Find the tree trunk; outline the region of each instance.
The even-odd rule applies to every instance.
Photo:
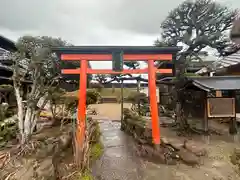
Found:
[[[53,121],[57,120],[56,119],[57,111],[58,108],[56,104],[51,102],[50,103],[50,110],[52,114]]]
[[[33,112],[31,108],[27,107],[27,108],[24,120],[24,133],[26,140],[27,142],[29,138],[31,133],[31,121]]]
[[[34,106],[33,108],[32,105],[28,103],[26,107],[26,112],[23,102],[23,96],[22,98],[20,87],[16,84],[18,83],[14,82],[14,86],[15,94],[17,102],[18,110],[17,117],[18,115],[18,125],[20,133],[20,140],[21,144],[26,144],[29,139],[35,128],[38,120],[40,116],[41,109],[45,106],[47,102],[47,98],[46,97],[42,97],[45,99],[41,99],[37,100],[40,108],[39,107],[37,111]],[[36,92],[32,92],[33,94],[37,93],[36,97],[39,94]]]
[[[35,111],[33,116],[32,117],[31,129],[30,133],[31,131],[31,134],[35,131],[37,130],[36,124],[37,126],[37,120],[39,119],[41,111]]]
[[[112,94],[116,93],[115,92],[115,87],[113,83],[112,84]]]
[[[184,103],[183,103],[185,100],[183,96],[184,96],[184,92],[182,92],[182,86],[185,82],[185,70],[186,66],[185,62],[186,56],[184,53],[179,59],[179,60],[176,67],[176,82],[175,89],[176,109],[176,123],[180,130],[180,131],[184,131],[189,127],[188,124],[187,120],[184,116]]]
[[[18,109],[18,114],[17,112],[18,118],[18,125],[20,133],[20,137],[21,135],[20,140],[21,144],[22,144],[26,143],[26,141],[24,133],[24,122],[23,120],[24,116],[24,112],[22,98],[20,94],[20,87],[17,87],[15,84],[14,87],[15,93]]]

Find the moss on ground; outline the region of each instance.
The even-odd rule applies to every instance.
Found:
[[[100,138],[101,136],[101,132],[99,124],[96,124],[96,128],[94,133],[93,135],[93,139],[90,150],[90,162],[93,162],[100,158],[103,153],[104,146],[103,145]]]
[[[79,176],[78,180],[93,180],[94,179],[91,173],[92,172],[86,171],[84,173]]]
[[[104,148],[104,147],[100,139],[101,133],[100,128],[98,122],[96,125],[96,128],[93,134],[92,135],[92,139],[90,145],[90,166],[93,163],[102,156]],[[75,178],[77,180],[92,180],[94,179],[90,170],[88,169],[86,169]]]
[[[92,162],[92,163],[96,161],[96,160],[100,158],[103,152],[103,147],[104,149],[102,142],[100,141],[96,143],[95,143],[91,146],[90,153],[90,162]],[[91,171],[90,171],[86,169],[82,173],[78,174],[76,178],[74,179],[79,180],[92,180],[94,179],[92,175]]]
[[[103,147],[104,149],[102,142],[100,141],[101,142],[96,143],[92,146],[90,152],[91,150],[90,155],[91,161],[94,161],[100,158],[103,153]]]

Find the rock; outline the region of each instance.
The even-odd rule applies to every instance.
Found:
[[[161,139],[161,143],[165,144],[169,144],[169,141],[166,137],[162,137]]]
[[[154,156],[154,149],[151,147],[147,145],[145,145],[142,147],[145,151],[147,156],[151,157]]]
[[[216,180],[224,180],[224,178],[222,177],[218,177],[216,176],[211,179]]]
[[[34,168],[37,162],[33,159],[27,159],[29,160],[24,160],[22,163],[21,168],[17,169],[16,171],[11,178],[13,179],[22,180],[34,179]]]
[[[63,150],[67,148],[71,145],[72,141],[72,137],[70,133],[68,133],[61,135],[59,138],[59,142],[62,149]]]
[[[39,158],[45,158],[50,155],[54,153],[54,149],[56,144],[52,143],[47,143],[49,144],[45,145],[46,146],[38,149],[37,149],[36,153],[36,157]]]
[[[152,137],[152,130],[147,128],[146,128],[143,135],[146,137]]]
[[[169,148],[167,147],[163,147],[165,148],[161,148],[163,149],[163,153],[162,154],[164,155],[165,163],[169,165],[176,165],[178,157],[177,159],[176,154],[176,152],[172,151],[170,146]]]
[[[39,164],[37,169],[36,170],[36,176],[40,178],[38,179],[45,180],[55,180],[56,178],[55,171],[52,160],[52,157],[48,157],[50,158],[44,160],[40,163]]]
[[[174,149],[179,150],[183,147],[184,143],[180,141],[176,140],[170,140],[170,144]]]
[[[212,163],[212,167],[215,168],[220,168],[224,166],[226,164],[224,162],[220,161],[215,161]]]
[[[152,131],[151,127],[148,122],[152,122],[148,118],[139,119],[135,118],[135,115],[131,114],[129,109],[127,112],[125,109],[124,119],[123,121],[124,131],[134,137],[134,139],[137,143],[139,155],[145,156],[152,160],[167,164],[176,164],[178,160],[182,160],[184,162],[189,165],[196,165],[200,163],[200,159],[196,155],[205,155],[205,150],[196,146],[190,143],[186,144],[186,150],[184,147],[184,143],[177,138],[163,137],[161,139],[161,145],[156,148],[153,143],[152,138]]]
[[[240,160],[240,148],[236,148],[234,149],[234,153]]]
[[[232,161],[232,164],[236,165],[240,165],[240,148],[235,148],[233,153],[230,157],[231,163]]]
[[[190,141],[188,141],[184,143],[184,147],[191,152],[198,156],[205,156],[207,153],[206,148],[205,150],[202,146],[201,148],[199,144],[197,147],[197,145]]]
[[[144,147],[147,153],[147,155],[149,158],[155,160],[153,161],[157,161],[161,163],[165,163],[165,161],[166,163],[164,154],[161,150],[161,149],[156,150],[156,149],[150,146],[146,146]]]
[[[161,142],[163,146],[167,146],[166,145],[170,146],[176,150],[178,150],[182,148],[184,144],[184,143],[179,140],[175,139],[167,138],[161,138]]]
[[[179,156],[181,160],[187,164],[188,165],[192,165],[192,166],[196,165],[200,163],[200,159],[194,154],[183,148],[181,148],[178,153]]]
[[[164,155],[165,154],[155,152],[154,156],[152,157],[156,160],[155,161],[161,162],[159,163],[164,163],[168,164],[169,162],[169,166],[171,164],[168,160],[167,162],[166,159]]]

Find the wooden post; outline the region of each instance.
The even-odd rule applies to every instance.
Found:
[[[204,94],[204,113],[203,126],[204,134],[203,138],[204,140],[207,144],[209,143],[209,139],[208,126],[208,113],[209,109],[208,108],[207,95],[208,93],[207,92],[203,92]]]
[[[222,91],[218,90],[216,92],[216,97],[222,97]]]
[[[123,117],[124,119],[123,111],[123,105],[124,101],[123,90],[124,86],[123,88],[124,83],[123,85],[123,80],[121,80],[121,130],[124,130],[123,123]]]
[[[236,117],[236,91],[230,91],[230,95],[233,99],[234,97],[234,102],[235,108],[234,106],[235,110],[235,117],[232,117],[229,124],[229,131],[230,135],[234,136],[233,137],[233,141],[235,142],[238,142],[238,131]]]
[[[76,151],[77,161],[81,160],[81,155],[85,136],[86,120],[86,97],[87,79],[87,60],[81,60],[80,76],[79,89],[78,96],[79,100],[78,103],[77,122],[76,139],[77,137]],[[80,163],[79,161],[78,163]]]
[[[153,140],[155,145],[159,145],[160,143],[160,128],[158,112],[157,102],[156,91],[156,73],[154,64],[154,60],[148,60],[148,77],[150,100],[150,107],[152,123],[152,134]]]

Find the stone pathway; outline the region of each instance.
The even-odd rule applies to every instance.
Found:
[[[120,130],[120,123],[107,120],[103,121],[99,121],[102,134],[102,141],[104,145],[104,152],[101,158],[96,163],[93,168],[93,174],[96,180],[160,180],[203,180],[237,180],[239,179],[231,166],[222,161],[217,159],[211,160],[206,159],[203,166],[193,168],[180,163],[180,164],[174,166],[170,166],[162,164],[157,164],[146,161],[136,155],[136,150],[132,138]]]
[[[104,153],[100,160],[98,160],[93,168],[93,172],[96,180],[155,180],[159,179],[159,175],[160,175],[162,180],[166,179],[167,180],[169,179],[174,180],[172,173],[169,173],[169,170],[165,171],[164,168],[170,168],[164,165],[159,172],[159,166],[149,162],[147,162],[138,157],[135,150],[133,140],[127,135],[123,133],[125,132],[120,131],[120,122],[103,121],[99,123],[102,133],[102,140],[105,148]],[[158,174],[161,172],[165,172],[163,174]]]
[[[102,133],[102,141],[105,148],[104,153],[100,160],[96,162],[96,167],[93,168],[96,174],[95,175],[96,179],[103,180],[127,180],[134,179],[136,180],[141,179],[139,171],[139,162],[136,162],[137,159],[134,157],[134,153],[128,149],[132,149],[133,143],[124,133],[120,131],[120,123],[113,122],[109,121],[100,121],[100,126]]]

